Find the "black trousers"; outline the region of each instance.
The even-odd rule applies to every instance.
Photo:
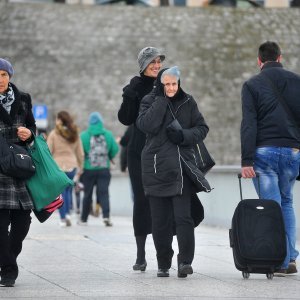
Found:
[[[31,215],[30,217],[31,210],[18,210],[0,209],[0,256],[1,276],[5,276],[5,270],[8,270],[13,273],[12,277],[17,277],[17,258],[20,253],[22,249],[22,245],[23,241],[28,233],[30,227],[31,221]],[[10,230],[8,229],[10,224]]]
[[[132,152],[128,152],[128,169],[134,198],[133,211],[133,220],[134,236],[145,236],[151,233],[152,229],[150,205],[149,204],[149,199],[145,195],[142,182],[141,159],[139,155]]]
[[[84,170],[81,180],[84,186],[84,195],[83,199],[82,208],[81,220],[85,222],[87,221],[90,211],[91,206],[94,186],[96,186],[96,194],[97,200],[100,204],[102,209],[103,218],[109,218],[110,216],[109,190],[109,186],[111,178],[111,175],[109,169],[103,169],[99,170]]]
[[[158,268],[164,269],[168,269],[171,267],[172,259],[174,252],[172,248],[172,244],[175,225],[179,251],[177,258],[178,264],[183,263],[191,264],[193,260],[195,248],[194,227],[194,222],[191,216],[191,200],[192,186],[190,180],[184,177],[183,194],[171,197],[149,197],[152,217],[152,233],[157,255]]]

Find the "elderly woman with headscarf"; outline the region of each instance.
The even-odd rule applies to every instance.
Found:
[[[31,221],[30,211],[34,208],[32,200],[27,190],[24,180],[19,179],[5,175],[0,170],[0,265],[1,269],[0,274],[1,278],[0,282],[0,286],[14,286],[16,278],[18,277],[18,271],[17,258],[21,251],[22,247],[22,243],[28,233]],[[25,147],[26,143],[31,142],[36,129],[35,121],[32,112],[32,107],[31,98],[29,94],[21,92],[14,84],[10,82],[14,72],[11,63],[4,59],[0,58],[0,132],[7,141]]]
[[[136,76],[131,79],[129,84],[124,87],[123,92],[123,100],[118,115],[119,121],[126,126],[132,125],[131,136],[127,149],[127,161],[129,174],[132,187],[134,201],[133,210],[133,226],[137,249],[137,256],[135,264],[133,266],[133,270],[140,271],[145,271],[147,264],[145,256],[145,246],[147,235],[151,233],[151,216],[150,212],[149,201],[146,197],[143,188],[141,177],[141,153],[145,143],[145,134],[138,129],[135,124],[138,114],[140,103],[143,97],[149,93],[153,88],[154,82],[161,68],[165,56],[157,48],[151,47],[145,47],[139,52],[138,57],[139,70],[140,76]]]
[[[194,235],[194,222],[191,210],[192,200],[197,190],[187,173],[190,168],[186,160],[193,157],[192,149],[195,144],[206,137],[209,129],[192,96],[184,92],[180,86],[180,73],[177,67],[163,69],[158,75],[155,88],[151,93],[143,98],[137,121],[137,127],[145,133],[147,137],[145,146],[142,153],[142,176],[145,193],[150,202],[152,221],[152,233],[157,254],[158,270],[157,277],[168,277],[173,255],[172,243],[175,223],[175,227],[179,250],[177,258],[178,266],[178,277],[183,278],[193,273],[192,264],[195,246]],[[197,178],[201,181],[202,191],[210,192],[210,186],[200,172]]]

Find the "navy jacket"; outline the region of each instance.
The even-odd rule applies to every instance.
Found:
[[[300,142],[297,138],[297,132],[282,106],[281,105],[268,81],[262,74],[265,74],[276,86],[288,105],[298,123],[300,129],[300,76],[292,72],[285,70],[279,62],[270,62],[265,64],[260,74],[254,76],[244,83],[242,90],[242,111],[243,117],[241,125],[241,138],[242,160],[242,166],[252,166],[254,162],[256,148],[264,146],[274,146],[283,147],[300,148]]]

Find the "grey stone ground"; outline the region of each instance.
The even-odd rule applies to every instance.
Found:
[[[77,216],[73,215],[73,226],[61,229],[58,225],[58,214],[54,214],[47,223],[41,224],[34,218],[30,232],[24,243],[23,251],[19,258],[20,275],[14,288],[0,288],[0,299],[101,299],[188,299],[300,299],[300,275],[269,280],[263,275],[251,275],[247,281],[243,279],[240,272],[236,270],[233,264],[232,252],[229,246],[227,229],[214,228],[201,225],[196,229],[196,251],[193,265],[194,274],[185,279],[178,279],[176,275],[176,265],[174,259],[169,278],[156,278],[157,269],[154,248],[151,235],[146,247],[148,266],[146,272],[133,272],[132,267],[135,256],[135,247],[130,217],[113,217],[114,226],[109,228],[103,226],[101,218],[90,217],[88,227],[75,226]],[[177,248],[175,239],[174,248],[176,254]]]

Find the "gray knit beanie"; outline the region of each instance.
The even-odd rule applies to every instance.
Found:
[[[165,58],[165,54],[164,56],[157,48],[153,47],[145,47],[139,52],[138,57],[138,62],[140,69],[139,73],[143,73],[144,71],[151,62],[151,61],[157,57],[161,57],[160,58],[162,62]]]
[[[13,68],[10,62],[2,58],[0,58],[0,70],[2,70],[6,71],[9,75],[10,79],[13,76],[14,72]]]

